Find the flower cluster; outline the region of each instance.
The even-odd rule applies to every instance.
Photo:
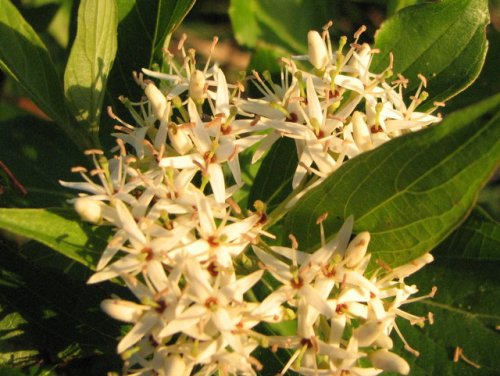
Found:
[[[304,375],[338,374],[373,375],[385,370],[408,374],[408,363],[392,352],[391,335],[397,315],[418,324],[422,320],[399,309],[418,289],[404,284],[404,278],[432,260],[430,255],[423,256],[410,264],[393,269],[386,266],[369,273],[368,233],[360,233],[350,242],[353,218],[348,219],[336,237],[311,254],[300,252],[294,240],[292,248],[268,246],[263,239],[275,237],[265,229],[269,218],[262,201],[254,203],[255,210],[243,212],[232,196],[243,185],[239,154],[256,144],[255,161],[281,136],[295,138],[299,160],[292,185],[307,187],[308,172],[324,178],[346,160],[404,133],[438,121],[440,117],[414,111],[424,98],[425,79],[408,107],[404,104],[402,90],[407,82],[401,77],[392,84],[386,83],[390,68],[379,74],[370,73],[369,67],[374,51],[367,45],[358,45],[359,32],[348,53],[343,52],[345,39],[334,53],[326,29],[322,36],[313,30],[309,34],[309,55],[294,60],[308,59],[314,68],[309,71],[300,69],[293,59],[284,59],[280,84],[275,84],[269,75],[252,74],[263,95],[260,99],[244,98],[242,83],[228,84],[222,69],[208,61],[202,70],[197,68],[195,52],[184,48],[184,39],[179,43],[180,63],[167,51],[165,68],[162,73],[145,69],[134,77],[145,93],[139,103],[121,98],[136,124],[130,124],[109,111],[109,115],[117,121],[115,155],[108,160],[102,150],[87,150],[96,167],[89,171],[83,167],[74,167],[84,182],[61,182],[64,186],[85,192],[73,201],[76,210],[85,221],[114,228],[113,233],[88,283],[96,283],[113,279],[127,286],[134,297],[133,301],[115,297],[102,302],[102,309],[113,318],[131,324],[131,329],[119,342],[117,350],[125,361],[125,375],[209,375],[214,373],[254,375],[263,365],[251,354],[259,347],[294,350],[282,373],[290,369]],[[265,335],[258,324],[283,322],[296,319],[298,331],[292,335]],[[272,288],[265,297],[258,297],[251,288],[263,282]]]
[[[295,241],[292,248],[270,247],[267,252],[257,246],[252,247],[266,269],[278,282],[276,289],[261,303],[266,309],[284,304],[295,312],[297,323],[297,332],[290,336],[272,336],[267,339],[271,346],[295,350],[283,372],[290,368],[302,375],[375,375],[385,371],[409,374],[409,365],[405,360],[392,352],[393,342],[389,336],[394,328],[398,331],[395,320],[398,315],[414,324],[423,323],[426,319],[404,312],[400,308],[403,304],[433,296],[434,290],[428,295],[412,299],[408,298],[419,290],[404,283],[403,279],[434,259],[427,253],[409,264],[392,269],[385,266],[367,275],[367,269],[371,256],[367,252],[370,236],[368,232],[362,232],[349,242],[353,221],[350,216],[335,238],[311,254],[300,252]],[[417,354],[406,342],[401,335],[407,349]]]
[[[272,129],[256,154],[254,160],[277,139],[283,136],[295,139],[299,161],[292,185],[296,188],[308,173],[314,173],[323,179],[340,166],[346,158],[351,158],[365,151],[370,150],[395,137],[440,121],[440,117],[431,115],[432,110],[425,112],[415,111],[428,95],[423,89],[426,85],[425,77],[419,76],[421,83],[408,106],[404,102],[403,91],[409,81],[400,75],[391,83],[386,82],[392,75],[392,58],[389,66],[380,74],[372,73],[369,69],[374,54],[378,52],[366,44],[358,44],[358,39],[366,28],[359,29],[349,50],[345,53],[346,37],[341,38],[337,50],[333,51],[328,32],[329,23],[324,29],[322,37],[317,31],[309,31],[308,36],[309,56],[296,56],[292,59],[282,59],[281,83],[275,83],[268,74],[263,78],[254,71],[256,85],[265,97],[258,99],[247,99],[237,102],[246,113],[259,116],[261,121]],[[308,60],[315,69],[309,70],[299,69],[294,60]],[[439,106],[444,104],[434,103]]]

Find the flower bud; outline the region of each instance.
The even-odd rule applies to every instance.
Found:
[[[148,83],[144,91],[149,101],[153,111],[153,113],[158,120],[163,120],[164,115],[167,108],[167,101],[164,95],[153,83]]]
[[[120,321],[132,323],[137,321],[137,320],[145,309],[143,306],[130,302],[117,299],[104,299],[100,305],[102,310],[107,314],[113,318]]]
[[[370,241],[370,234],[366,231],[359,234],[350,242],[348,247],[345,253],[345,258],[347,267],[351,268],[356,267],[365,255]]]
[[[185,375],[186,373],[186,365],[182,358],[178,355],[169,355],[165,360],[164,375],[167,376],[172,376]]]
[[[180,155],[184,155],[192,149],[193,145],[191,140],[188,135],[184,131],[173,127],[177,127],[174,125],[169,127],[168,132],[168,136],[171,143],[173,147]]]
[[[358,111],[355,111],[352,116],[353,134],[353,138],[358,148],[362,151],[366,151],[372,149],[371,133],[369,128],[363,118],[362,114]]]
[[[408,263],[404,265],[398,267],[393,270],[394,275],[399,278],[404,278],[414,273],[420,269],[427,264],[434,260],[433,256],[429,252]]]
[[[206,82],[204,74],[200,70],[196,70],[191,76],[189,86],[189,95],[195,103],[200,103],[204,101],[205,95],[205,88]]]
[[[392,349],[393,347],[393,342],[390,336],[383,334],[382,334],[374,341],[374,345],[386,349]]]
[[[409,373],[410,369],[409,365],[404,359],[397,355],[384,349],[381,349],[368,354],[368,356],[372,363],[374,367],[390,372],[396,372],[403,375],[407,375]]]
[[[384,324],[380,322],[374,321],[369,321],[357,328],[353,331],[353,335],[357,340],[360,347],[371,346],[379,336],[383,335],[384,328]]]
[[[84,221],[92,223],[97,223],[101,220],[102,216],[102,207],[100,201],[93,200],[87,197],[78,197],[74,202],[74,206],[75,210],[80,216]]]
[[[323,69],[328,62],[328,51],[325,43],[321,36],[317,31],[312,30],[308,32],[308,47],[309,59],[312,65],[317,69]]]

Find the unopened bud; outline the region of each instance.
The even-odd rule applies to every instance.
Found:
[[[312,65],[317,69],[321,69],[325,67],[328,62],[328,51],[325,43],[321,36],[317,31],[312,30],[308,32],[308,47],[309,59]]]
[[[199,70],[197,70],[192,73],[190,80],[189,87],[189,95],[195,103],[200,103],[204,101],[205,95],[205,88],[206,82],[204,74]]]
[[[370,234],[366,231],[359,234],[350,242],[345,254],[345,258],[347,267],[352,268],[358,265],[365,255],[367,251],[368,245],[370,241]]]
[[[390,336],[383,334],[382,334],[374,341],[374,345],[386,349],[392,349],[393,347],[393,342]]]
[[[99,201],[93,200],[87,197],[80,197],[75,200],[74,205],[75,210],[80,216],[84,221],[92,223],[97,223],[101,220],[102,216],[102,205]]]
[[[107,314],[113,318],[121,321],[131,323],[136,322],[144,310],[144,307],[139,305],[132,302],[124,301],[116,299],[104,299],[100,305],[102,310]]]
[[[420,269],[427,264],[434,260],[433,256],[429,252],[408,263],[404,265],[398,267],[393,270],[394,275],[399,278],[404,278],[414,273]]]
[[[153,111],[153,113],[158,120],[163,120],[163,117],[167,108],[167,100],[163,94],[153,83],[149,83],[144,90],[147,97],[149,101]]]
[[[409,373],[410,369],[409,365],[404,359],[397,355],[384,349],[383,349],[372,352],[368,356],[374,367],[390,372],[396,372],[403,375],[407,375]]]
[[[170,355],[165,359],[164,368],[164,375],[167,376],[175,376],[182,375],[186,374],[186,365],[183,359],[178,355]]]
[[[193,146],[192,142],[188,135],[183,130],[173,127],[178,127],[174,124],[168,128],[168,135],[172,145],[177,152],[181,155],[185,154],[191,150]]]
[[[372,345],[379,336],[383,335],[384,325],[383,323],[375,321],[369,321],[354,330],[353,335],[357,339],[359,347],[363,347]]]
[[[361,151],[366,151],[372,149],[371,133],[369,128],[364,119],[362,114],[358,111],[355,111],[352,116],[353,134],[353,138],[356,144]]]

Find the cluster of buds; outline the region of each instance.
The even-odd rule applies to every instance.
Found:
[[[392,56],[388,67],[381,74],[370,72],[370,66],[374,54],[379,52],[366,44],[359,44],[358,40],[366,28],[363,27],[355,33],[355,39],[348,51],[344,52],[347,40],[344,36],[340,39],[337,50],[333,51],[328,31],[331,22],[324,27],[322,35],[315,31],[308,32],[309,55],[295,56],[290,59],[282,59],[281,83],[274,82],[268,73],[262,76],[253,71],[257,87],[265,97],[258,99],[246,99],[238,102],[239,106],[245,113],[259,116],[261,121],[273,129],[255,155],[254,160],[259,158],[264,150],[280,137],[289,137],[295,139],[299,161],[293,181],[293,188],[297,187],[307,174],[313,173],[324,179],[346,160],[380,145],[391,139],[440,121],[441,117],[432,115],[432,109],[426,112],[417,112],[417,107],[429,96],[424,90],[427,80],[420,75],[421,82],[409,105],[404,104],[403,91],[409,81],[400,75],[390,83],[386,81],[392,77]],[[307,60],[314,67],[308,70],[298,68],[296,61]],[[435,102],[436,107],[444,104]]]
[[[88,283],[96,283],[113,279],[126,285],[135,297],[133,301],[115,297],[102,302],[102,309],[113,318],[131,324],[131,328],[119,342],[117,350],[125,362],[124,375],[209,375],[215,373],[253,375],[263,366],[252,354],[258,347],[296,349],[282,373],[290,369],[304,375],[338,374],[373,375],[385,370],[407,374],[409,367],[403,359],[390,351],[392,347],[391,335],[397,315],[418,324],[422,320],[399,309],[417,289],[404,283],[404,278],[432,260],[430,254],[393,270],[387,267],[367,273],[370,257],[367,253],[369,233],[361,233],[350,242],[353,219],[349,218],[335,238],[310,255],[300,251],[294,240],[292,248],[268,246],[263,239],[275,237],[266,230],[268,215],[262,202],[255,202],[255,210],[243,212],[232,196],[243,185],[239,154],[256,144],[254,160],[258,159],[278,137],[291,137],[296,140],[299,162],[293,183],[296,188],[311,172],[323,179],[345,160],[406,132],[438,121],[439,117],[414,111],[424,96],[421,85],[410,106],[406,107],[402,96],[403,78],[392,84],[385,83],[389,73],[373,74],[368,70],[373,52],[368,45],[357,45],[358,34],[348,53],[343,53],[344,39],[333,53],[326,29],[322,37],[314,30],[309,33],[309,56],[295,59],[308,59],[313,66],[311,72],[299,69],[293,60],[283,58],[282,85],[274,84],[269,76],[254,73],[255,82],[265,97],[259,99],[243,98],[242,83],[228,84],[221,69],[209,59],[203,69],[197,69],[195,52],[184,48],[184,38],[179,42],[180,64],[167,51],[165,72],[145,70],[133,76],[145,93],[139,103],[121,98],[135,122],[134,126],[119,118],[109,109],[109,115],[117,121],[115,155],[108,160],[102,150],[87,150],[96,167],[90,171],[81,166],[73,169],[82,176],[83,182],[61,182],[64,186],[85,192],[73,200],[75,209],[85,221],[115,228]],[[260,323],[280,323],[292,319],[297,321],[297,333],[289,336],[270,336],[262,333]],[[270,279],[274,288],[260,300],[251,288]]]

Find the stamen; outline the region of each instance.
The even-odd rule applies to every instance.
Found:
[[[184,50],[184,44],[187,39],[187,37],[186,33],[183,33],[178,43],[177,48],[179,50]],[[185,56],[185,52],[183,56],[184,58]]]
[[[144,76],[142,72],[138,72],[134,71],[132,73],[132,77],[134,81],[135,81],[137,85],[144,89],[145,84],[144,77]]]
[[[367,27],[364,25],[362,25],[354,34],[355,41],[357,42],[357,41],[362,34],[367,30]]]
[[[73,173],[86,173],[88,171],[85,167],[81,166],[74,166],[76,167],[72,167],[70,171]]]
[[[206,75],[209,65],[211,61],[212,55],[218,42],[219,38],[216,36],[214,36],[209,50],[209,54],[203,72]]]
[[[84,153],[86,155],[102,155],[105,153],[102,150],[98,149],[87,149],[89,150],[85,150]]]
[[[421,81],[424,87],[427,87],[427,80],[422,74],[418,74],[417,76]]]
[[[331,20],[330,20],[321,28],[325,31],[328,31],[333,25],[333,21]]]
[[[455,350],[453,361],[457,363],[460,359],[477,369],[480,369],[481,367],[480,365],[467,358],[464,354],[463,356],[463,349],[457,346],[457,347]]]
[[[296,238],[293,234],[289,234],[289,238],[292,244],[291,243],[291,247],[293,250],[297,250],[298,248],[298,242]]]
[[[404,348],[409,352],[418,357],[420,354],[419,352],[411,347],[405,339],[396,323],[394,323],[394,328],[396,332],[404,344]]]

